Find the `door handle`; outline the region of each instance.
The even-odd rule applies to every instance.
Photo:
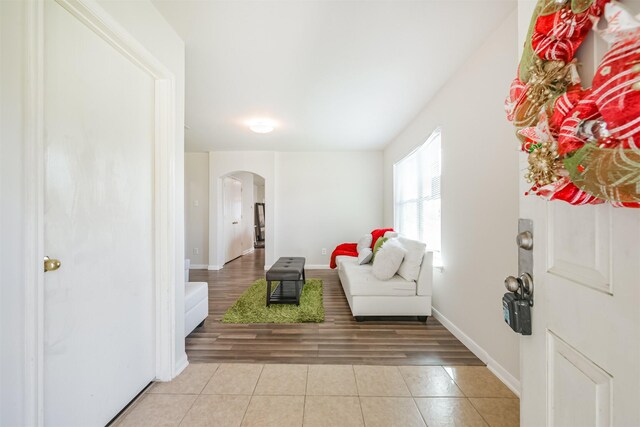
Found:
[[[508,291],[519,295],[521,299],[528,301],[529,305],[533,307],[533,293],[534,289],[533,280],[530,274],[526,273],[522,273],[519,277],[509,276],[506,278],[504,283],[506,288]]]
[[[505,294],[502,299],[503,315],[505,322],[510,326],[512,330],[525,336],[532,334],[531,309],[533,305],[533,281],[531,277],[528,273],[524,273],[518,277],[508,276],[505,280],[505,286],[509,292]]]
[[[234,222],[231,223],[235,225],[238,224],[238,221],[234,221]]]
[[[54,271],[60,268],[61,264],[60,260],[55,259],[51,259],[47,256],[45,256],[44,259],[44,272]]]
[[[523,335],[532,335],[531,308],[534,304],[533,259],[533,248],[534,244],[533,227],[533,222],[528,219],[519,219],[518,226],[519,233],[516,240],[518,248],[518,277],[508,276],[503,283],[508,291],[502,298],[503,314],[504,320],[510,327],[514,331]]]

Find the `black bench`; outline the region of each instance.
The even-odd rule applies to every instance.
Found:
[[[294,303],[299,306],[302,289],[306,280],[304,271],[305,257],[282,257],[266,272],[267,288],[267,294],[266,305],[279,303],[280,304]],[[279,285],[271,292],[272,281],[280,281]]]

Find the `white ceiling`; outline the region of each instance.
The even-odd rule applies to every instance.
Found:
[[[380,1],[360,0],[227,1],[211,0],[153,0],[156,6],[186,43],[186,151],[229,150],[374,150],[383,148],[412,120],[449,77],[515,7],[514,0],[486,1],[431,1],[409,0]],[[269,118],[277,123],[276,131],[260,136],[248,130],[245,122],[253,118]]]

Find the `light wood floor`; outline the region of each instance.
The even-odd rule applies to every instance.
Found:
[[[426,325],[416,320],[385,320],[358,322],[352,317],[336,271],[332,270],[306,270],[306,277],[323,279],[325,322],[318,324],[223,324],[220,320],[225,312],[235,301],[256,279],[264,277],[264,250],[258,250],[226,264],[221,271],[191,270],[190,281],[205,281],[209,283],[209,298],[210,314],[203,327],[195,330],[186,340],[186,349],[190,362],[248,362],[271,363],[399,365],[483,365],[481,361],[436,320],[430,317]]]

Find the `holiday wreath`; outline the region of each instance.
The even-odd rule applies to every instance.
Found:
[[[522,150],[528,153],[528,170],[525,177],[532,186],[530,192],[551,200],[562,200],[575,205],[610,202],[613,206],[640,207],[640,15],[635,17],[618,2],[606,0],[539,0],[532,18],[518,72],[505,102],[508,118],[516,127]],[[609,44],[609,48],[597,68],[590,88],[582,88],[575,53],[593,27]],[[603,13],[608,24],[605,29],[598,29],[598,22]]]

